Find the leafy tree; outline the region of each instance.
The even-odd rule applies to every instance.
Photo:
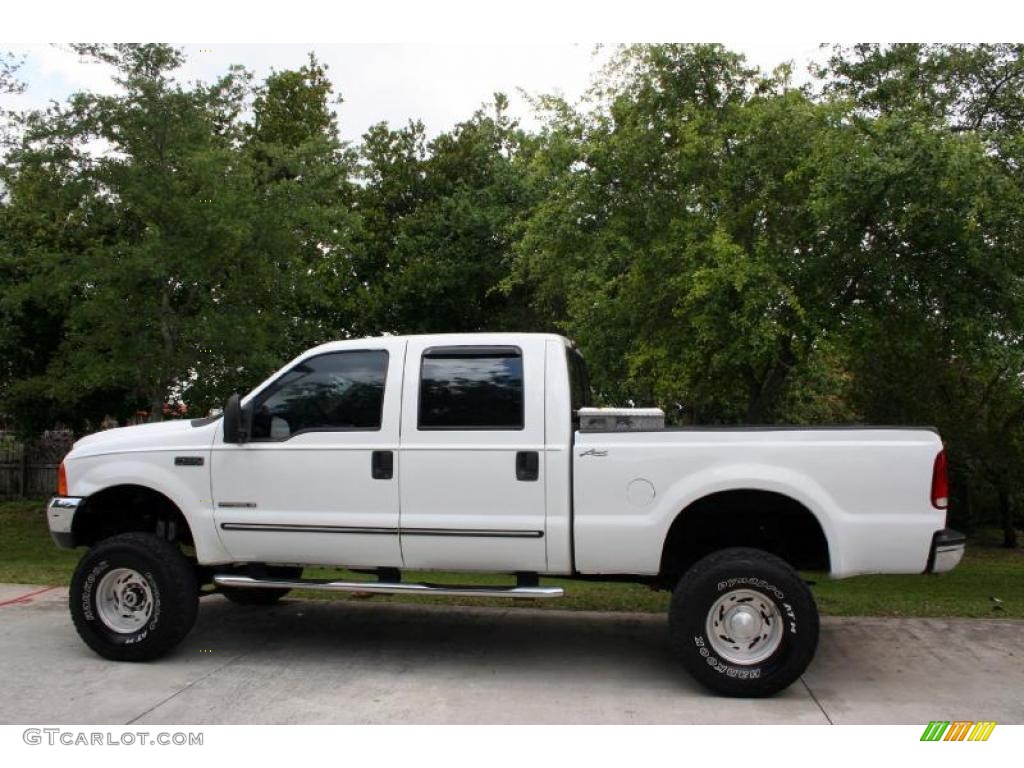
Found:
[[[243,147],[247,136],[238,119],[245,107],[248,75],[235,69],[216,83],[185,88],[173,80],[172,72],[181,62],[181,52],[163,45],[79,46],[80,53],[114,63],[122,93],[112,96],[78,93],[65,105],[30,117],[22,146],[12,153],[8,176],[11,203],[4,216],[24,223],[4,254],[21,274],[13,299],[20,300],[21,316],[39,304],[65,305],[59,344],[44,366],[14,383],[8,401],[20,423],[29,403],[44,400],[83,412],[94,392],[128,392],[127,403],[149,409],[151,420],[162,418],[164,404],[183,395],[200,410],[220,400],[234,384],[252,383],[278,363],[294,326],[290,287],[295,284],[296,254],[323,245],[295,223],[308,215],[309,183],[267,182],[266,163]],[[300,143],[289,160],[308,159],[308,150]],[[280,215],[281,197],[289,197],[291,216]],[[273,156],[278,145],[261,142],[265,155]],[[103,410],[89,414],[95,423],[109,405],[104,401]],[[105,148],[97,154],[88,147],[97,141]],[[32,182],[42,178],[38,195]],[[32,227],[36,218],[48,226]]]
[[[316,343],[348,335],[359,313],[350,296],[360,290],[353,277],[353,240],[360,224],[355,207],[356,187],[354,183],[356,152],[340,142],[332,105],[342,101],[334,96],[326,68],[311,53],[307,64],[297,70],[273,73],[256,93],[253,110],[254,118],[245,150],[260,164],[259,193],[265,199],[267,216],[263,223],[269,233],[285,238],[279,263],[285,294],[278,298],[290,318],[287,348],[293,353]]]
[[[1021,491],[1015,478],[1023,468],[1019,446],[1024,414],[1024,307],[1019,289],[1022,278],[1021,222],[1024,218],[1024,187],[1021,175],[1021,117],[1024,113],[1024,66],[1021,46],[862,46],[835,49],[822,77],[829,77],[827,90],[851,101],[855,146],[845,153],[845,169],[821,195],[824,218],[837,221],[845,211],[866,211],[874,200],[885,202],[870,215],[869,239],[861,246],[870,256],[870,285],[859,310],[850,362],[857,380],[852,395],[868,418],[936,424],[949,444],[959,499],[954,513],[967,526],[979,521],[972,511],[991,489],[998,501],[1005,543],[1015,545],[1013,501]]]
[[[993,135],[1019,133],[1024,125],[1022,97],[1024,93],[1024,44],[933,44],[905,43],[901,44],[858,44],[850,46],[834,46],[826,63],[815,67],[816,74],[825,81],[827,92],[852,100],[871,113],[886,115],[914,112],[946,125],[954,132],[979,131]]]
[[[491,112],[479,110],[471,118],[428,142],[420,122],[395,131],[378,124],[365,135],[362,150],[364,188],[358,202],[362,217],[359,277],[366,288],[365,302],[368,312],[360,328],[363,333],[492,330],[529,327],[533,321],[526,302],[497,290],[510,268],[509,254],[516,224],[529,208],[530,200],[521,160],[531,150],[526,137],[507,113],[507,98],[497,93]]]
[[[746,66],[741,57],[718,46],[640,46],[625,49],[595,90],[595,104],[588,114],[554,103],[555,118],[533,168],[548,191],[520,240],[518,277],[536,286],[538,303],[564,313],[560,325],[579,339],[603,372],[598,383],[610,400],[653,400],[683,409],[683,419],[700,422],[771,419],[794,369],[806,365],[834,311],[835,287],[845,284],[808,205],[821,159],[817,155],[834,113],[787,85],[785,70],[767,77]]]
[[[0,208],[0,392],[5,413],[14,417],[14,423],[22,433],[34,434],[60,423],[82,428],[88,418],[85,413],[94,409],[124,418],[135,408],[122,386],[96,387],[81,396],[90,403],[57,397],[51,387],[46,370],[64,342],[65,325],[71,304],[70,275],[55,268],[42,275],[45,266],[81,258],[90,246],[80,223],[87,217],[93,218],[95,187],[77,176],[77,156],[66,147],[57,144],[35,151],[31,157],[20,155],[15,165],[4,166],[0,180],[8,198]]]
[[[22,63],[13,53],[0,51],[0,93],[21,93],[24,89],[24,83],[19,81],[16,74]]]
[[[329,145],[337,144],[337,128],[335,116],[329,105],[342,102],[342,98],[333,96],[333,86],[328,76],[328,70],[311,52],[307,64],[299,69],[272,73],[256,93],[253,106],[255,120],[248,130],[254,141],[265,147],[276,146],[294,149],[310,141]]]
[[[18,72],[23,63],[23,59],[20,59],[10,52],[0,51],[0,95],[7,94],[18,94],[24,92],[25,84],[18,77]],[[0,146],[4,145],[9,141],[10,126],[16,119],[16,113],[12,110],[0,110]]]

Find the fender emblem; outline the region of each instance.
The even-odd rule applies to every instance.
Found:
[[[599,457],[603,457],[607,456],[607,450],[600,450],[591,448],[579,454],[579,457],[592,456]]]
[[[176,456],[174,459],[175,466],[204,466],[204,458],[200,456]]]

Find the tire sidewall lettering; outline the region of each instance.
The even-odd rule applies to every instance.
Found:
[[[698,634],[694,639],[695,645],[708,666],[726,677],[744,680],[753,680],[761,677],[761,666],[747,667],[735,666],[721,660],[712,654],[708,649],[705,638]]]
[[[81,592],[81,605],[84,617],[91,622],[97,621],[93,606],[94,604],[93,598],[99,577],[106,571],[110,569],[110,565],[108,561],[104,559],[99,562],[91,569],[85,578]]]
[[[797,619],[795,611],[789,602],[783,602],[781,606],[790,634],[797,634]]]
[[[780,603],[785,599],[785,593],[779,588],[763,579],[755,577],[737,577],[718,581],[717,586],[718,592],[730,591],[739,587],[751,587],[759,589],[766,592],[771,596],[775,597]]]

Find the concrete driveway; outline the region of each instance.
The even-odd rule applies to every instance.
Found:
[[[237,607],[218,596],[204,599],[195,630],[171,656],[149,664],[120,664],[99,659],[80,642],[69,620],[65,590],[0,584],[0,723],[180,724],[243,723],[814,723],[926,724],[929,720],[995,720],[1001,723],[1024,723],[1024,621],[824,618],[818,654],[802,681],[769,701],[716,698],[696,685],[670,656],[664,617],[656,615],[586,613],[519,608],[500,609],[388,604],[376,600],[343,602],[287,600],[272,608]]]

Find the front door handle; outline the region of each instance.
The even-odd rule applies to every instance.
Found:
[[[519,451],[516,455],[516,478],[520,481],[534,481],[538,480],[539,474],[539,455],[537,451]]]
[[[393,479],[394,457],[392,450],[377,450],[372,452],[371,467],[371,474],[374,479]]]

